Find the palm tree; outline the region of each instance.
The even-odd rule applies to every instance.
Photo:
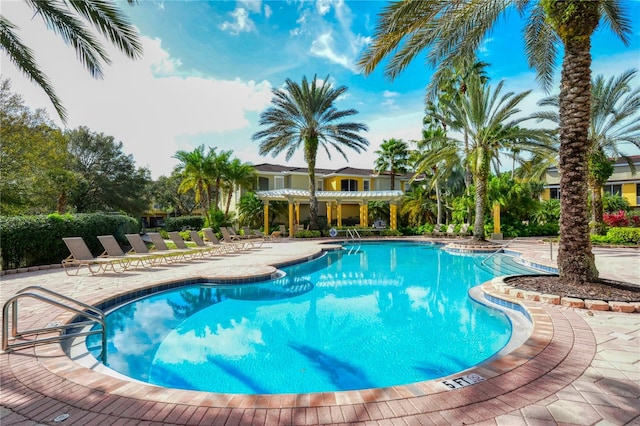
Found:
[[[136,28],[130,23],[114,2],[99,0],[72,1],[40,0],[25,2],[34,10],[34,16],[40,16],[45,24],[76,50],[77,56],[80,61],[94,78],[102,78],[102,65],[111,63],[103,46],[91,31],[91,27],[107,39],[126,56],[135,59],[141,56],[142,48]],[[67,121],[67,113],[47,77],[38,66],[30,48],[22,43],[15,31],[18,27],[0,14],[0,47],[14,65],[30,79],[42,88],[49,98],[63,122]],[[128,0],[128,4],[134,4],[136,0]]]
[[[577,284],[598,279],[598,274],[590,243],[587,207],[587,175],[585,166],[589,149],[588,134],[590,104],[591,56],[591,36],[601,21],[607,26],[628,46],[632,27],[621,0],[565,0],[517,0],[497,2],[445,2],[434,0],[392,2],[381,13],[373,42],[364,53],[359,64],[366,74],[371,73],[385,57],[390,56],[385,74],[393,79],[423,50],[429,48],[426,61],[436,69],[430,85],[437,88],[444,72],[463,58],[474,57],[486,35],[492,31],[499,19],[505,17],[515,9],[524,19],[525,47],[530,66],[536,69],[538,79],[547,91],[551,86],[556,57],[561,46],[564,53],[562,66],[560,98],[560,188],[563,195],[558,262],[560,280],[566,284]]]
[[[594,224],[592,230],[597,233],[604,229],[603,215],[602,188],[613,172],[613,167],[610,163],[610,159],[624,158],[633,170],[633,159],[625,154],[620,150],[622,144],[630,144],[640,148],[640,87],[631,88],[631,83],[638,73],[636,69],[630,69],[615,77],[611,77],[606,81],[603,75],[598,75],[591,83],[591,96],[592,100],[588,138],[590,143],[588,184],[592,198],[592,220]],[[536,114],[541,119],[545,119],[559,124],[560,119],[557,111],[547,111]],[[551,96],[539,101],[538,105],[559,108],[559,101],[558,96]]]
[[[236,188],[250,189],[255,179],[255,171],[252,165],[248,163],[242,163],[239,159],[235,158],[228,165],[226,172],[225,179],[222,185],[227,197],[225,211],[225,215],[228,215],[229,209],[233,194]]]
[[[347,160],[343,147],[352,149],[359,153],[369,145],[368,141],[357,133],[369,130],[365,124],[340,121],[358,112],[353,109],[339,111],[333,104],[347,89],[346,85],[334,88],[329,82],[329,76],[321,83],[315,75],[310,85],[305,75],[301,85],[286,78],[284,89],[274,89],[272,105],[261,114],[259,124],[269,127],[255,133],[252,138],[256,141],[260,141],[260,155],[271,153],[274,157],[286,150],[286,161],[302,146],[309,173],[310,219],[310,229],[318,229],[318,203],[315,191],[315,169],[317,152],[320,145],[331,159],[329,147],[334,148]]]
[[[375,162],[374,170],[380,173],[385,173],[388,169],[391,179],[390,189],[395,190],[395,178],[397,174],[403,174],[407,172],[408,160],[409,154],[407,144],[403,141],[392,138],[388,140],[384,140],[379,149],[374,152],[378,157]]]
[[[517,143],[518,148],[534,151],[545,148],[549,132],[542,129],[529,129],[518,126],[531,117],[513,117],[520,112],[518,105],[530,92],[500,94],[505,81],[500,82],[494,91],[476,76],[467,82],[467,96],[452,98],[443,102],[445,114],[450,118],[450,125],[453,130],[458,130],[468,135],[469,155],[465,160],[470,166],[475,186],[475,215],[473,232],[475,241],[484,241],[484,216],[486,205],[487,184],[489,179],[491,162],[499,156],[502,149],[511,148]],[[467,150],[466,141],[448,137],[440,137],[434,143],[440,142],[441,147],[429,151],[427,155],[421,158],[418,164],[418,171],[423,171],[443,161],[450,161],[457,153],[463,153]],[[442,144],[444,138],[449,142]]]
[[[433,222],[434,217],[433,210],[434,204],[432,200],[429,196],[429,191],[421,185],[413,185],[411,189],[403,195],[400,211],[401,214],[406,217],[410,226],[418,227],[427,222]]]
[[[211,166],[212,179],[214,180],[213,199],[212,205],[215,210],[220,210],[220,200],[223,183],[229,171],[230,163],[230,158],[234,151],[222,151],[219,153],[214,152],[216,148],[212,148],[211,157],[212,155],[212,168]]]
[[[183,193],[193,189],[195,193],[195,202],[201,205],[205,211],[205,215],[209,224],[211,221],[210,211],[212,202],[211,195],[211,188],[215,181],[213,171],[213,161],[215,154],[215,149],[211,147],[205,155],[205,146],[202,145],[190,152],[181,150],[172,157],[179,160],[181,163],[177,168],[182,174],[182,180],[178,188],[178,192]]]

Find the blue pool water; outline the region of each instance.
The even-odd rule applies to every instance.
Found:
[[[501,312],[484,307],[468,298],[468,289],[492,278],[492,273],[478,266],[480,256],[452,255],[431,244],[401,243],[368,243],[328,253],[321,258],[282,269],[287,275],[272,281],[242,285],[199,285],[177,288],[125,304],[108,314],[108,367],[135,379],[166,387],[229,393],[300,393],[347,390],[400,385],[449,375],[484,361],[505,346],[511,335],[510,321]],[[88,338],[89,349],[97,356],[100,348],[99,335]]]

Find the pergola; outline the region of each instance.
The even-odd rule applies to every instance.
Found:
[[[338,226],[342,226],[342,204],[359,204],[360,222],[361,227],[368,227],[368,201],[384,201],[390,203],[390,212],[389,225],[392,230],[397,230],[397,208],[399,200],[403,197],[403,192],[399,190],[388,190],[386,191],[316,191],[316,197],[318,201],[327,203],[327,221],[331,223],[332,206],[336,206],[336,217]],[[257,191],[256,196],[264,202],[264,230],[268,229],[269,225],[268,213],[269,213],[269,201],[288,201],[288,221],[290,230],[294,230],[294,223],[300,223],[300,204],[309,204],[309,191],[296,189],[279,189],[280,190]]]

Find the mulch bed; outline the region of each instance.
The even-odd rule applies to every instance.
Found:
[[[558,276],[550,275],[537,275],[535,276],[516,276],[505,279],[505,283],[522,290],[535,291],[545,294],[551,294],[558,295],[562,297],[572,297],[593,300],[631,302],[640,302],[640,287],[632,284],[606,280],[601,280],[601,282],[588,282],[577,285],[565,284],[561,282]]]

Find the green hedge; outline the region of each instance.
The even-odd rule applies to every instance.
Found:
[[[201,230],[204,226],[205,218],[202,216],[181,216],[179,217],[168,217],[166,220],[166,230],[169,232],[173,231],[194,230]]]
[[[98,235],[114,235],[116,239],[122,243],[126,243],[125,233],[139,233],[140,225],[136,219],[123,215],[90,214],[64,215],[53,214],[49,215],[0,217],[0,250],[2,257],[2,270],[59,263],[70,254],[61,238],[74,236],[83,238],[94,255],[98,255],[104,250],[97,238]]]
[[[606,235],[591,235],[591,239],[592,243],[597,244],[628,245],[640,245],[640,228],[624,227],[613,227],[608,230]]]

